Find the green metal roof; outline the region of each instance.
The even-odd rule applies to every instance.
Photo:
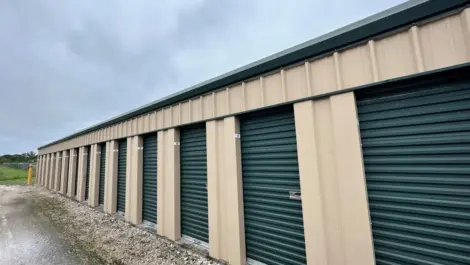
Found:
[[[310,58],[322,55],[347,46],[422,20],[426,19],[463,6],[470,2],[467,0],[412,0],[356,22],[329,33],[280,52],[211,79],[173,94],[90,127],[63,138],[40,147],[38,149],[44,148],[58,143],[126,120],[202,94],[225,87],[230,85],[301,61]]]

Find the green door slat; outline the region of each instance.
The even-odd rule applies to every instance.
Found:
[[[106,161],[106,143],[101,143],[100,146],[100,162],[99,185],[99,204],[102,205],[104,204],[105,181]]]
[[[79,149],[77,148],[75,153],[78,155],[76,155],[75,166],[75,171],[74,173],[75,177],[75,181],[74,194],[72,195],[76,196],[77,195],[78,183],[78,176],[79,160]]]
[[[246,254],[248,258],[267,264],[306,264],[306,259],[301,201],[290,199],[289,191],[300,191],[300,186],[294,117],[292,106],[257,112],[240,117],[244,207],[246,246]]]
[[[406,91],[390,89],[356,93],[357,105],[361,136],[363,156],[376,261],[377,264],[401,264],[405,265],[426,264],[470,264],[470,80],[436,83],[425,86],[407,87]]]
[[[126,179],[127,157],[127,139],[120,139],[118,145],[118,169],[117,176],[118,180],[117,183],[117,211],[125,213],[126,199]]]
[[[143,136],[143,187],[142,216],[143,220],[156,224],[157,222],[157,155],[158,151],[157,140],[157,134]]]
[[[91,152],[90,154],[91,148],[86,146],[85,151],[87,153],[86,160],[86,167],[85,184],[86,184],[85,189],[85,200],[88,200],[89,196],[89,188],[90,170],[90,164]]]
[[[181,226],[182,234],[200,240],[204,242],[208,242],[208,218],[207,175],[206,129],[205,123],[182,128],[180,132],[180,159],[181,181],[180,190],[181,188]]]

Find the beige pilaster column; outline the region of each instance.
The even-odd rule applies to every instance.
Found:
[[[67,195],[72,198],[75,198],[74,192],[75,190],[75,180],[77,176],[77,162],[76,162],[78,158],[78,149],[73,148],[75,149],[70,149],[69,156],[70,162],[69,166],[68,183],[68,190]]]
[[[66,194],[67,187],[68,183],[68,178],[69,158],[69,152],[68,150],[64,150],[63,152],[62,150],[62,157],[61,172],[61,176],[60,193],[64,195]]]
[[[86,179],[86,163],[88,155],[89,147],[81,147],[80,146],[79,151],[78,170],[77,195],[76,199],[81,202],[85,200]]]
[[[109,142],[108,141],[106,146],[107,150],[106,169],[105,186],[104,211],[108,213],[112,214],[116,213],[117,195],[117,182],[118,156],[117,158],[118,152],[118,142],[115,140],[113,140]]]
[[[41,172],[40,174],[41,166],[41,156],[37,155],[36,168],[35,177],[36,175],[36,182],[35,184],[39,185],[40,183]]]
[[[131,215],[130,211],[131,207],[130,203],[131,199],[131,176],[133,169],[132,161],[132,157],[134,153],[134,145],[133,137],[129,137],[125,140],[127,140],[127,144],[126,163],[126,183],[125,204],[125,211],[124,216],[126,221],[130,222],[131,217],[129,216]]]
[[[239,122],[237,117],[229,117],[220,120],[210,121],[206,123],[207,136],[207,163],[208,185],[209,231],[209,252],[212,257],[224,260],[231,264],[245,264],[246,255],[245,250],[244,216],[243,207],[243,190],[241,168],[241,156],[239,132]]]
[[[323,265],[335,264],[352,265],[358,264],[375,265],[365,180],[356,108],[354,94],[351,92],[316,101],[306,101],[294,104],[295,120],[300,179],[306,251],[308,264]]]
[[[167,237],[172,240],[178,240],[181,236],[180,203],[180,145],[179,130],[174,128],[158,132],[158,149],[157,202],[157,233]]]
[[[41,180],[40,185],[44,187],[45,185],[44,182],[45,184],[44,178],[45,180],[46,171],[46,167],[47,155],[42,155],[42,161],[41,176]]]
[[[48,189],[52,191],[54,187],[55,175],[56,156],[56,154],[55,153],[51,153],[50,160],[49,178],[48,183]]]
[[[37,157],[36,166],[36,184],[40,184],[40,180],[41,174],[40,175],[41,165],[41,156],[38,155]]]
[[[142,223],[142,184],[143,142],[143,138],[140,136],[136,136],[132,137],[129,137],[128,146],[128,152],[127,157],[128,161],[126,187],[126,211],[125,215],[127,221],[137,225]]]
[[[50,176],[50,154],[47,154],[45,160],[45,170],[44,187],[48,189],[49,189],[48,185]]]
[[[98,144],[95,144],[91,146],[90,157],[90,173],[89,188],[89,192],[88,205],[92,207],[95,207],[99,205],[99,166],[101,162],[101,154],[100,149]]]
[[[59,186],[61,179],[61,171],[62,159],[61,152],[56,152],[55,167],[55,177],[53,187],[54,185],[54,191],[59,191],[60,187]]]

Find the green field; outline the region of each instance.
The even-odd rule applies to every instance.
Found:
[[[27,184],[27,170],[24,170],[13,168],[2,166],[0,166],[0,185],[5,184]],[[33,178],[32,183],[35,183],[34,172],[33,174]]]

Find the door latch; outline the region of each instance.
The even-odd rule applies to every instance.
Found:
[[[289,191],[289,198],[293,200],[301,200],[301,192],[299,191]]]

